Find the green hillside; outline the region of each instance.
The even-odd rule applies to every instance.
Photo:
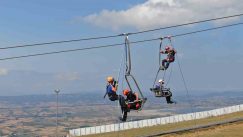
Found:
[[[115,137],[119,136],[124,137],[132,137],[143,136],[153,134],[164,131],[168,131],[177,129],[184,128],[192,127],[196,125],[198,126],[201,125],[209,124],[215,122],[223,121],[228,120],[239,118],[243,118],[243,112],[236,112],[238,113],[234,113],[217,117],[212,117],[204,119],[176,123],[163,125],[156,126],[144,128],[133,129],[117,132],[106,133],[100,134],[84,136],[87,137]],[[240,136],[243,136],[243,130],[242,129],[238,129],[238,127],[242,127],[242,122],[241,124],[240,122],[241,126],[234,126],[230,125],[229,129],[230,129],[228,134],[232,134],[233,133],[230,133],[234,131],[238,133],[241,130]],[[196,134],[192,132],[184,134],[182,134],[178,135],[181,136],[198,136],[199,132],[196,132]],[[208,133],[208,136],[210,136],[214,133],[210,128],[210,133]],[[204,132],[206,131],[200,131],[200,135],[201,133],[203,137],[205,133]],[[165,135],[168,136],[179,136],[177,135]],[[215,134],[216,137],[222,135],[220,134],[216,135]],[[235,127],[235,130],[231,129]],[[223,131],[227,131],[229,130],[225,130]]]

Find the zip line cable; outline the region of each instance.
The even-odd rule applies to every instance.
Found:
[[[235,14],[237,15],[225,16],[226,17],[212,18],[210,19],[197,21],[193,22],[187,23],[176,25],[165,27],[164,27],[153,29],[141,31],[136,32],[132,33],[127,33],[131,35],[137,34],[150,32],[155,31],[166,29],[179,27],[184,26],[196,24],[201,23],[212,21],[225,19],[230,18],[236,17],[243,16],[243,14]]]
[[[14,46],[0,47],[0,50],[9,49],[20,48],[27,47],[31,47],[45,45],[57,44],[66,43],[74,42],[85,41],[93,40],[104,39],[113,38],[123,36],[123,34],[120,34],[116,35],[112,35],[106,36],[94,37],[84,38],[68,40],[56,41],[51,42],[47,42],[31,44],[20,45]],[[216,18],[214,18],[203,20],[187,23],[181,24],[170,26],[153,29],[147,30],[142,31],[134,32],[127,33],[127,35],[133,35],[138,34],[151,32],[160,30],[174,28],[190,25],[202,23],[212,21],[225,19],[230,18],[243,16],[243,13],[239,14],[227,16]]]
[[[95,49],[104,48],[119,46],[124,45],[124,43],[117,43],[119,44],[114,44],[99,46],[89,47],[85,48],[81,48],[75,49],[65,50],[50,52],[41,53],[33,54],[24,55],[20,56],[16,56],[4,58],[0,58],[0,61],[16,59],[23,58],[33,57],[38,56],[48,55],[55,54],[71,52],[80,51]],[[192,32],[178,34],[170,36],[171,37],[179,37],[193,34],[198,33],[209,31],[225,28],[234,26],[243,25],[243,23],[235,23],[237,24],[233,24],[217,27],[206,29],[196,31],[192,31]],[[129,43],[133,44],[140,43],[149,42],[161,39],[161,36],[160,38],[156,38],[143,40],[131,42]]]
[[[118,37],[120,37],[120,35],[114,35],[112,36],[106,36],[100,37],[84,38],[79,39],[67,40],[60,41],[46,42],[42,43],[28,44],[24,45],[12,46],[4,47],[0,47],[0,50],[7,49],[21,48],[26,47],[31,47],[45,45],[57,44],[66,43],[74,42],[85,41],[93,40],[104,39]]]
[[[203,32],[208,31],[219,29],[224,28],[235,26],[239,25],[243,25],[243,23],[239,22],[241,23],[232,24],[218,27],[211,28],[202,30],[195,31],[186,33],[182,34],[184,33],[180,34],[179,34],[171,36],[172,37],[178,37],[186,35],[190,35],[191,34]]]

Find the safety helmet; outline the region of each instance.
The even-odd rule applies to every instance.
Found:
[[[165,50],[169,50],[170,48],[170,46],[166,46],[165,49]]]
[[[114,80],[114,78],[110,76],[107,77],[107,82],[113,82]]]
[[[124,95],[127,96],[129,92],[129,90],[128,89],[124,89],[123,92]]]
[[[159,82],[160,83],[164,83],[164,80],[163,79],[159,79],[158,83]]]

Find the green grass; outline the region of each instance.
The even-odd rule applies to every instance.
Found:
[[[160,136],[163,137],[242,137],[243,135],[243,122],[238,122],[240,123],[228,124],[211,128],[204,129],[198,130],[191,132],[187,132],[179,134],[173,134],[165,136]]]
[[[99,134],[84,136],[85,137],[117,137],[118,135],[121,137],[134,137],[148,135],[164,131],[168,131],[177,129],[184,128],[192,127],[196,125],[202,125],[220,121],[233,119],[238,118],[243,118],[243,112],[236,112],[238,113],[234,113],[217,117],[212,117],[198,120],[188,121],[176,123],[163,125],[155,126],[150,127],[133,129],[116,132],[112,132],[108,133]],[[242,132],[241,136],[243,136],[243,129],[242,127]],[[235,132],[237,132],[236,130]]]

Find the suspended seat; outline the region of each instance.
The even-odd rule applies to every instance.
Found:
[[[134,110],[141,111],[147,99],[147,98],[144,97],[142,92],[135,78],[131,73],[131,63],[132,65],[131,61],[130,44],[128,39],[128,35],[126,34],[124,34],[125,38],[125,60],[126,68],[125,77],[126,83],[130,91],[133,91],[133,88],[136,89],[136,90],[139,95],[139,101],[137,102],[130,102],[127,100],[122,96],[119,100],[119,101],[121,108],[122,113],[120,119],[122,121],[126,121],[127,117],[127,113],[131,111],[129,110]],[[139,104],[139,107],[135,106],[138,104]],[[132,82],[133,84],[130,83]]]
[[[154,91],[155,97],[168,97],[172,96],[172,91],[171,93],[170,88],[164,88],[160,89],[156,88],[150,88],[150,89],[153,93]]]

